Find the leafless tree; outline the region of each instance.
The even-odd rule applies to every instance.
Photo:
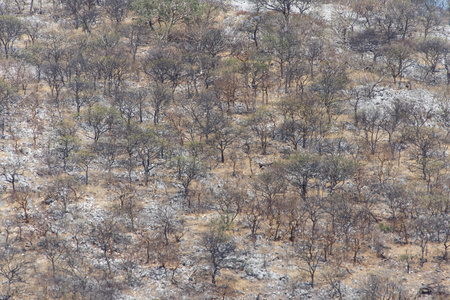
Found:
[[[205,233],[202,239],[202,244],[205,249],[208,253],[208,260],[212,267],[211,280],[213,285],[216,285],[216,278],[219,273],[220,269],[222,269],[227,258],[229,256],[235,251],[236,245],[234,241],[224,232],[217,229],[213,229]]]
[[[26,166],[24,162],[21,158],[17,156],[15,158],[1,163],[0,176],[4,177],[5,181],[11,184],[13,194],[16,190],[16,185],[19,181],[20,177],[24,175],[24,171],[26,168]]]

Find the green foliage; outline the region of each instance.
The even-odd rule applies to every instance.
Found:
[[[400,256],[400,260],[404,261],[408,261],[410,258],[410,256],[406,253],[407,254],[403,254]]]
[[[94,134],[87,134],[88,137],[93,139],[94,141],[98,141],[103,133],[110,131],[122,124],[123,120],[119,112],[116,108],[112,107],[107,107],[99,105],[94,105],[86,109],[81,113],[81,118],[82,122],[81,126],[86,130],[92,130]]]
[[[0,41],[4,48],[6,58],[8,58],[10,50],[15,40],[19,39],[23,32],[23,25],[22,21],[18,18],[10,15],[0,15]]]
[[[356,172],[359,166],[359,163],[353,159],[344,157],[336,156],[331,156],[326,158],[323,162],[322,173],[323,178],[328,182],[328,188],[331,193],[337,185],[351,178]]]
[[[14,92],[11,86],[11,85],[4,81],[5,80],[0,79],[0,102],[1,102],[6,99],[10,96],[14,94]]]
[[[211,220],[209,225],[212,230],[215,230],[218,234],[224,238],[224,240],[228,240],[229,238],[227,232],[231,231],[234,227],[234,223],[232,219],[230,218],[232,214],[228,213],[223,213],[218,217],[214,218]]]
[[[330,123],[331,121],[332,109],[336,102],[339,98],[340,93],[344,90],[349,82],[349,79],[346,74],[347,68],[345,64],[337,64],[327,61],[320,66],[319,72],[320,70],[319,76],[312,85],[311,87],[314,92],[316,92],[326,108],[327,114]]]
[[[151,29],[155,30],[154,24],[156,24],[163,29],[162,36],[163,38],[167,38],[173,26],[174,26],[180,23],[189,23],[193,18],[201,13],[201,6],[199,0],[138,0],[133,3],[132,8],[139,16],[139,22],[149,24]]]
[[[389,225],[386,225],[382,223],[380,223],[379,226],[380,231],[384,233],[389,233],[393,230],[392,229]]]
[[[299,189],[299,191],[303,198],[305,198],[307,194],[308,190],[308,182],[319,174],[320,158],[318,155],[305,152],[298,152],[289,157],[287,162],[287,166],[286,170],[289,175],[289,179],[293,185]]]

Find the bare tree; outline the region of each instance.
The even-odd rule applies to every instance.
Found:
[[[30,188],[26,187],[25,187],[12,192],[11,197],[12,202],[18,204],[20,210],[21,209],[23,213],[23,218],[25,223],[29,223],[30,219],[29,212],[29,206],[31,203],[32,198],[35,196]]]
[[[240,129],[236,128],[232,124],[229,120],[224,118],[222,123],[213,134],[213,136],[211,140],[214,144],[215,148],[219,150],[221,155],[221,162],[224,163],[225,161],[225,155],[224,157],[225,150],[230,148],[240,135]]]
[[[312,0],[252,0],[258,7],[262,7],[266,9],[275,11],[281,13],[284,17],[288,24],[292,12],[297,11],[303,14],[310,6]]]
[[[169,90],[164,85],[160,84],[156,84],[152,89],[150,93],[150,102],[154,110],[153,119],[154,125],[158,124],[160,122],[160,118],[161,114],[164,110],[172,98],[172,96]]]
[[[95,143],[99,141],[103,134],[108,133],[106,132],[112,133],[112,130],[119,125],[122,120],[119,111],[112,107],[107,107],[99,105],[93,105],[81,112],[81,120],[80,124],[83,129],[86,133],[87,137],[94,140]]]
[[[450,45],[444,40],[437,38],[430,38],[418,44],[418,49],[426,65],[425,75],[423,75],[424,81],[431,76],[430,80],[435,82],[435,75],[438,66],[442,61],[446,53],[450,51]]]
[[[112,268],[112,261],[114,253],[116,246],[122,241],[122,234],[121,229],[117,221],[110,215],[105,217],[102,222],[93,222],[90,227],[91,227],[90,236],[90,242],[101,250],[101,258],[104,259],[107,265],[107,272],[104,273],[109,277],[113,277]]]
[[[160,205],[156,213],[155,220],[157,225],[157,229],[160,234],[163,238],[165,245],[168,246],[172,241],[172,237],[175,242],[179,242],[181,238],[184,234],[184,220],[179,212],[172,207],[168,205]]]
[[[366,300],[387,299],[395,299],[404,300],[409,299],[408,294],[404,290],[400,283],[394,280],[389,278],[387,274],[382,275],[374,274],[370,274],[362,284],[360,288],[362,292],[362,299]]]
[[[49,185],[47,189],[46,200],[49,203],[55,201],[61,205],[65,214],[68,210],[68,205],[74,202],[78,201],[81,195],[78,189],[78,184],[76,180],[72,177],[68,175],[61,175],[53,179],[53,180]]]
[[[269,137],[272,136],[276,128],[276,120],[274,112],[267,107],[263,107],[253,114],[248,121],[247,126],[258,136],[260,143],[262,155],[266,155],[269,142]]]
[[[6,299],[9,299],[13,297],[17,289],[19,292],[17,285],[21,283],[25,283],[25,277],[27,273],[31,267],[31,263],[27,255],[24,253],[17,247],[13,245],[7,241],[1,244],[0,259],[0,276],[4,278],[6,289],[5,288],[6,293],[2,297]]]
[[[198,158],[194,157],[177,157],[175,161],[175,166],[177,178],[181,183],[184,189],[183,193],[188,202],[188,207],[189,209],[191,204],[190,197],[190,188],[193,181],[202,177],[204,173],[204,166],[202,162]]]
[[[418,6],[418,20],[423,27],[425,40],[428,37],[429,33],[433,31],[433,29],[440,25],[443,19],[444,10],[443,12],[442,7],[444,1],[440,0],[422,0],[424,1],[419,1]]]
[[[63,238],[56,233],[46,231],[43,236],[40,237],[38,244],[42,252],[51,264],[52,273],[54,277],[56,274],[56,265],[59,260],[63,258],[66,253],[65,248],[65,242]]]
[[[384,126],[386,116],[379,109],[375,108],[368,108],[361,111],[358,115],[359,125],[361,126],[364,133],[364,138],[365,142],[370,150],[370,152],[373,156],[378,150],[378,143],[383,137],[383,133],[382,128],[386,126]]]
[[[321,249],[318,248],[316,244],[312,238],[296,246],[296,251],[299,256],[301,261],[304,262],[304,266],[298,266],[299,269],[308,273],[310,278],[311,288],[314,288],[316,273],[317,270],[321,261],[321,257],[320,255]]]
[[[24,162],[19,158],[21,157],[15,157],[15,158],[1,163],[0,176],[3,176],[5,179],[5,181],[11,184],[13,194],[16,190],[16,185],[19,180],[20,177],[23,176],[26,166]]]
[[[216,286],[216,278],[220,271],[224,266],[224,264],[228,256],[230,256],[235,250],[236,246],[234,241],[228,236],[226,232],[216,228],[213,229],[205,233],[202,239],[202,244],[205,249],[209,255],[208,260],[212,267],[211,280],[212,284]]]

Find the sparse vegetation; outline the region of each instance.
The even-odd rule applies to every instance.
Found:
[[[0,8],[0,299],[410,299],[421,296],[444,299],[449,298],[450,174],[449,152],[450,140],[450,10],[448,1],[434,0],[227,0],[2,0]]]

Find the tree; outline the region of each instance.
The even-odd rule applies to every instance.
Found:
[[[89,107],[81,113],[81,126],[86,132],[86,136],[91,139],[93,139],[96,144],[104,133],[111,132],[121,121],[120,113],[114,108],[107,107],[99,105],[94,105]],[[87,132],[89,130],[93,130],[92,134]]]
[[[383,137],[382,133],[382,129],[386,118],[383,112],[376,108],[367,108],[358,114],[358,118],[360,126],[361,126],[364,133],[364,138],[370,150],[370,152],[373,156],[378,150],[378,143],[381,139]]]
[[[226,62],[226,66],[220,75],[215,79],[214,84],[214,88],[216,92],[217,98],[222,100],[227,103],[227,114],[230,114],[231,105],[235,106],[235,103],[238,98],[238,94],[240,83],[240,81],[236,73],[237,65],[235,60],[231,59]]]
[[[221,110],[221,106],[215,94],[208,90],[191,99],[191,100],[186,103],[180,103],[186,113],[190,118],[192,123],[191,130],[196,130],[201,136],[205,138],[206,142],[210,142],[211,136],[223,126],[225,119]]]
[[[139,127],[135,123],[130,121],[130,123],[125,125],[123,128],[120,128],[120,132],[121,138],[120,143],[120,147],[126,155],[121,162],[125,167],[127,171],[128,175],[128,179],[131,184],[132,180],[132,174],[134,170],[137,166],[137,162],[136,158],[137,152],[138,139],[136,139],[136,135],[139,131]]]
[[[87,149],[81,149],[73,154],[72,159],[76,164],[84,170],[85,174],[85,184],[88,185],[89,183],[89,168],[92,163],[96,158],[96,155],[91,150]]]
[[[67,79],[67,72],[69,64],[69,42],[67,32],[63,32],[55,30],[46,32],[46,33],[43,37],[43,42],[35,45],[32,49],[33,53],[32,61],[38,66],[39,71],[38,76],[42,75],[49,87],[59,112],[60,114],[60,95],[63,88],[66,84]]]
[[[380,54],[380,48],[382,47],[383,43],[382,39],[379,33],[375,29],[371,28],[368,28],[360,32],[355,32],[350,35],[349,42],[351,49],[361,54],[362,58],[366,52],[372,53],[373,57],[373,62],[375,62]]]
[[[236,245],[234,241],[230,237],[227,233],[216,224],[212,223],[212,229],[204,234],[202,240],[202,244],[206,251],[208,252],[209,256],[208,260],[212,267],[211,280],[213,285],[216,285],[216,277],[224,266],[227,258],[235,251]]]
[[[415,1],[418,5],[418,21],[422,24],[424,32],[424,38],[426,39],[431,31],[442,23],[444,11],[442,10],[442,6],[445,5],[442,0],[421,0],[419,1]]]
[[[157,228],[163,238],[164,243],[167,247],[171,241],[171,237],[173,237],[175,242],[179,242],[184,233],[184,229],[185,221],[179,212],[169,205],[167,204],[163,204],[158,207],[155,217],[155,220]]]
[[[316,272],[319,266],[321,259],[320,253],[321,251],[312,240],[308,240],[301,244],[297,245],[296,252],[299,254],[300,258],[306,265],[305,267],[298,267],[300,270],[305,271],[309,274],[310,280],[311,288],[314,288],[315,278]]]
[[[81,38],[75,37],[75,39],[70,41],[71,45],[67,51],[68,57],[68,64],[66,70],[68,83],[66,84],[67,90],[73,93],[77,114],[80,114],[81,107],[90,102],[90,100],[94,86],[93,82],[90,82],[90,78],[88,76],[89,72],[88,71],[91,66],[89,61],[87,52],[89,51],[88,43],[86,38],[83,35]]]
[[[262,149],[262,155],[267,155],[268,140],[270,136],[274,133],[276,126],[276,120],[274,112],[267,107],[262,107],[252,115],[248,121],[247,125],[258,137],[260,141],[261,151]]]
[[[395,28],[403,40],[410,34],[414,27],[414,22],[417,16],[417,11],[413,4],[413,1],[409,0],[393,0],[389,1],[386,7],[388,9],[387,14],[392,13],[392,19],[395,20]]]
[[[319,68],[319,77],[315,81],[312,86],[312,90],[317,93],[322,102],[325,107],[329,122],[331,122],[332,114],[332,110],[336,103],[339,98],[341,92],[346,87],[349,80],[346,74],[346,65],[342,64],[335,64],[329,61],[324,61]]]
[[[402,230],[401,225],[407,220],[402,220],[408,217],[408,208],[410,207],[408,195],[407,191],[405,186],[395,182],[391,183],[387,183],[383,184],[383,193],[385,197],[385,201],[388,206],[391,215],[389,219],[393,220],[392,221],[392,230],[395,232],[399,232]]]
[[[392,299],[405,300],[410,298],[403,289],[402,285],[395,280],[389,278],[388,274],[384,274],[380,275],[376,274],[370,274],[364,281],[361,286],[362,298],[360,299],[367,300],[388,299]]]
[[[268,236],[272,236],[272,229],[275,225],[275,231],[273,235],[276,240],[279,239],[278,235],[281,224],[281,216],[283,213],[283,204],[287,187],[287,183],[282,165],[276,163],[270,167],[269,171],[259,174],[253,185],[254,187],[255,193],[261,200],[262,208],[261,206],[262,212],[268,221]]]
[[[162,84],[155,84],[155,86],[151,89],[150,94],[150,103],[152,104],[154,111],[153,117],[153,121],[154,125],[157,125],[160,121],[160,116],[172,98],[172,95],[170,91]]]
[[[113,166],[116,162],[117,157],[122,153],[123,149],[121,148],[120,139],[118,136],[119,131],[112,129],[108,135],[100,140],[97,144],[95,150],[104,164],[109,175],[111,171]]]
[[[450,51],[450,45],[444,40],[437,38],[431,38],[419,43],[418,48],[420,54],[421,52],[423,60],[426,64],[426,68],[425,73],[423,77],[425,81],[430,74],[433,80],[435,80],[435,75],[438,66],[442,61],[446,53]]]
[[[304,93],[299,99],[297,96],[292,97],[288,97],[279,102],[280,110],[284,117],[284,121],[281,125],[280,129],[285,139],[289,141],[295,151],[297,151],[300,145],[305,150],[311,139],[317,134],[317,132],[323,120],[323,109],[316,96]]]
[[[39,240],[38,245],[45,256],[51,264],[52,272],[53,276],[57,275],[56,274],[56,264],[59,260],[63,258],[65,254],[65,240],[60,236],[56,233],[46,231],[43,236],[41,236]]]
[[[71,15],[74,20],[74,25],[77,30],[81,25],[84,31],[91,32],[90,28],[91,24],[95,23],[98,13],[96,6],[98,2],[95,0],[65,0],[61,1],[64,8],[69,15]]]
[[[431,192],[431,182],[433,178],[438,179],[442,170],[445,169],[445,156],[441,150],[445,147],[445,137],[441,131],[435,126],[430,126],[431,120],[435,119],[435,114],[432,108],[428,107],[422,107],[413,104],[410,108],[409,113],[409,122],[410,126],[404,131],[405,139],[411,143],[414,147],[411,153],[413,158],[416,160],[416,166],[412,168],[421,172],[421,178],[427,182],[428,191]]]
[[[188,201],[188,209],[191,203],[189,198],[190,194],[190,190],[191,184],[194,180],[198,179],[203,176],[204,171],[204,167],[201,161],[196,157],[188,156],[175,157],[175,166],[176,170],[177,178],[181,183],[184,189],[183,192],[184,196]]]
[[[309,181],[317,177],[319,171],[320,161],[319,157],[317,155],[303,152],[298,152],[293,155],[288,159],[286,171],[288,175],[288,179],[293,186],[299,189],[298,191],[302,198],[305,199],[307,195],[308,189],[308,185]]]
[[[91,228],[89,237],[92,244],[100,249],[102,254],[101,257],[105,260],[108,269],[106,273],[107,277],[113,276],[112,270],[111,261],[113,257],[115,247],[119,242],[123,241],[122,236],[122,232],[120,227],[117,221],[111,216],[106,215],[101,222],[92,222],[89,227]]]
[[[126,37],[128,41],[126,44],[128,48],[129,48],[132,55],[132,57],[133,65],[136,61],[136,56],[138,48],[144,44],[147,36],[146,27],[139,24],[132,24],[128,26],[124,24],[123,26],[122,24],[122,31],[123,31],[122,35]]]
[[[103,90],[105,94],[111,94],[121,90],[123,82],[126,67],[125,62],[127,57],[123,55],[126,50],[120,39],[118,32],[114,32],[105,27],[104,27],[97,34],[93,35],[88,46],[89,51],[92,53],[89,57],[89,67],[88,71],[95,88],[98,80],[103,80]]]
[[[389,106],[385,108],[385,113],[386,115],[384,121],[381,125],[388,135],[388,143],[391,150],[392,157],[394,156],[395,150],[395,144],[394,135],[398,128],[400,128],[404,124],[407,119],[408,115],[408,105],[403,101],[399,99],[395,99],[395,101]]]
[[[45,23],[40,20],[36,18],[30,18],[25,22],[24,27],[24,31],[31,41],[32,45],[33,44],[37,41],[41,34]]]
[[[17,284],[26,282],[25,277],[27,273],[31,267],[31,262],[26,254],[22,252],[19,248],[7,242],[2,244],[2,251],[0,251],[0,276],[3,277],[6,282],[6,293],[1,297],[5,299],[9,299],[13,297],[15,292],[13,287]]]
[[[142,119],[144,100],[144,95],[140,94],[139,92],[135,93],[134,91],[117,91],[114,95],[114,108],[119,111],[122,119],[126,121],[126,125],[129,129],[137,125],[133,122],[133,119],[140,119],[139,122],[142,123]]]
[[[301,63],[302,54],[301,42],[299,38],[300,34],[292,27],[287,30],[283,28],[279,28],[275,27],[275,32],[271,27],[271,32],[265,35],[263,39],[267,52],[271,54],[273,59],[279,65],[280,79],[280,83],[279,88],[284,87],[284,91],[287,93],[293,81],[296,71],[298,71]]]
[[[282,13],[286,21],[286,25],[288,23],[292,12],[295,10],[299,11],[302,15],[310,6],[312,0],[252,0],[258,7],[262,7],[266,9]]]
[[[67,211],[68,205],[74,202],[78,201],[81,195],[78,189],[79,187],[77,182],[74,177],[67,175],[63,174],[53,179],[50,183],[47,189],[46,200],[49,203],[55,201],[59,203],[63,208],[63,212],[66,213]]]
[[[398,79],[402,80],[404,72],[411,64],[410,57],[412,53],[412,45],[407,41],[400,41],[389,44],[383,48],[383,54],[385,58],[385,65],[387,69],[390,73],[393,79],[394,83],[396,83]]]
[[[77,129],[73,121],[66,119],[61,120],[56,126],[55,131],[56,137],[56,141],[55,149],[58,153],[63,162],[63,170],[67,172],[67,167],[71,153],[79,148],[79,144],[80,140],[77,136]]]
[[[245,204],[246,195],[245,186],[238,178],[235,182],[231,180],[226,182],[221,189],[214,193],[214,201],[218,204],[222,220],[226,224],[231,224],[236,219],[239,214],[241,214]]]
[[[19,207],[23,212],[24,223],[29,223],[30,219],[28,211],[29,205],[34,195],[30,189],[31,188],[24,187],[26,188],[20,188],[19,190],[15,191],[11,194],[11,199],[13,202],[18,204]]]
[[[106,12],[111,20],[116,22],[118,24],[126,17],[129,9],[131,8],[132,0],[104,0],[106,1],[102,1],[102,6],[105,8]]]
[[[154,162],[157,157],[158,159],[160,152],[161,154],[162,145],[160,141],[154,128],[149,127],[145,128],[142,128],[135,133],[137,155],[139,159],[144,170],[144,182],[147,186],[149,177],[151,171],[155,166]]]
[[[12,105],[15,101],[15,92],[12,88],[11,85],[4,81],[0,79],[0,136],[3,140],[4,136],[6,127],[11,116],[12,110]]]
[[[235,141],[239,136],[240,132],[239,129],[235,128],[229,120],[224,118],[222,124],[218,128],[213,134],[211,140],[214,144],[215,148],[219,150],[221,155],[221,162],[224,163],[225,159],[224,153],[226,149],[230,148]]]
[[[197,0],[137,0],[132,4],[132,8],[137,12],[140,21],[148,24],[151,29],[155,30],[157,25],[161,31],[161,39],[163,40],[168,39],[174,27],[175,26],[181,23],[187,23],[197,15],[200,13],[201,3]]]
[[[253,91],[254,102],[256,100],[258,90],[261,94],[262,103],[267,104],[269,100],[268,97],[269,88],[271,85],[271,67],[272,56],[268,53],[255,51],[250,53],[249,59],[242,64],[242,73],[244,74],[244,78],[249,78],[244,83],[250,86]],[[250,101],[243,99],[247,107],[247,111],[249,111],[249,103]]]
[[[10,15],[6,15],[0,14],[0,41],[4,48],[6,58],[8,59],[11,50],[13,46],[15,41],[19,39],[23,33],[23,26],[22,21],[18,18]]]
[[[381,3],[375,3],[373,11],[374,13],[372,17],[373,21],[372,23],[381,33],[385,41],[389,42],[400,37],[404,40],[412,30],[416,16],[416,11],[411,0],[388,0]]]
[[[334,191],[337,185],[344,182],[349,179],[356,173],[358,166],[358,162],[353,159],[340,156],[336,155],[332,155],[325,158],[322,162],[322,168],[321,172],[320,177],[328,183],[328,189],[331,194]]]
[[[1,163],[0,174],[1,177],[2,175],[5,179],[5,181],[11,184],[13,194],[16,190],[16,185],[19,180],[20,177],[24,175],[25,166],[24,162],[18,157],[15,158]]]
[[[136,233],[136,218],[142,210],[142,205],[138,198],[137,198],[135,193],[131,193],[129,196],[124,199],[123,204],[121,208],[122,212],[129,218],[131,232]]]
[[[414,220],[414,226],[413,224],[415,231],[416,239],[418,242],[421,250],[420,263],[420,264],[422,268],[426,260],[425,259],[425,253],[428,243],[432,241],[433,237],[433,220],[429,216],[425,216],[423,215],[418,217],[418,218]]]
[[[143,70],[148,76],[158,84],[164,85],[168,84],[172,92],[172,97],[176,88],[180,85],[184,69],[184,63],[180,51],[174,47],[160,45],[162,47],[157,47],[152,50],[144,61]]]

